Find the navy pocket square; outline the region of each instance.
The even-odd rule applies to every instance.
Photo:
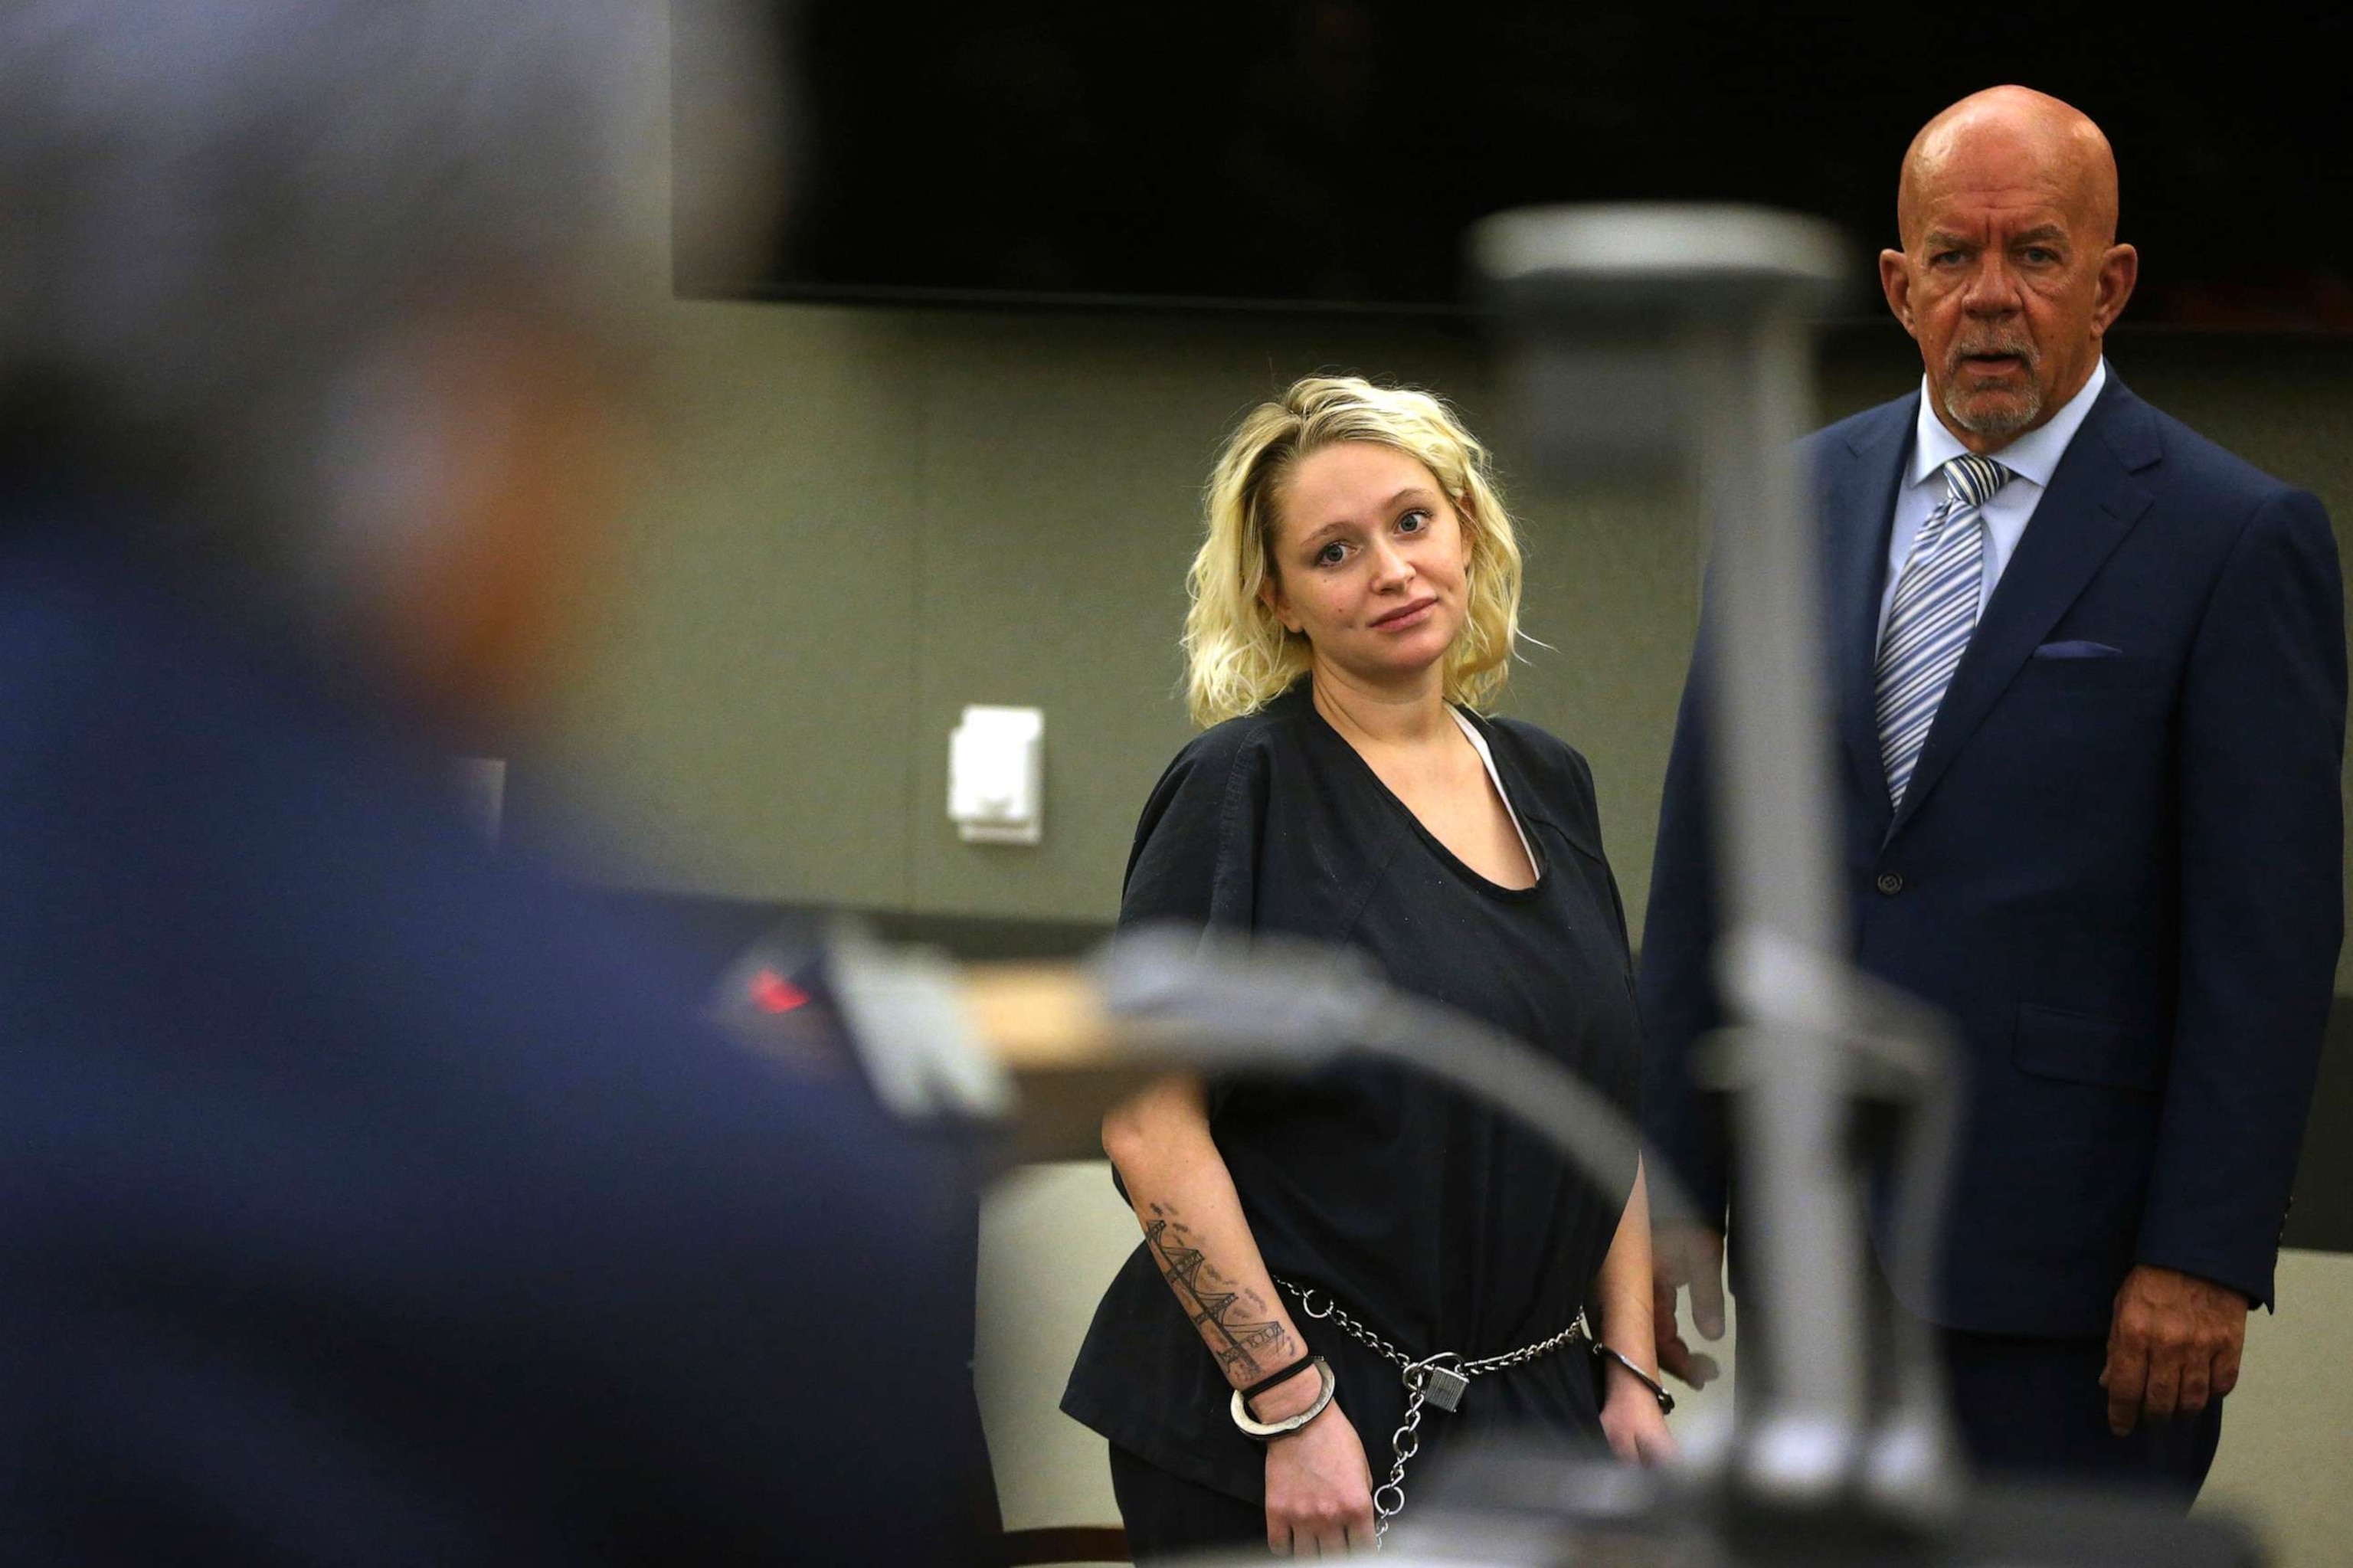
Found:
[[[2042,644],[2034,650],[2032,657],[2039,659],[2064,660],[2104,659],[2120,657],[2123,651],[2108,644],[2087,641],[2063,641]]]

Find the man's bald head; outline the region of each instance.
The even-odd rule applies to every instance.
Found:
[[[2064,194],[2083,240],[2104,248],[2115,241],[2119,211],[2118,173],[2108,139],[2089,117],[2059,99],[2021,86],[2000,86],[1968,95],[1932,118],[1913,139],[1904,160],[1898,191],[1898,231],[1907,249],[1914,244],[1924,210],[1934,194],[1957,184],[2054,184]]]
[[[2116,164],[2105,137],[2086,116],[2054,97],[2007,85],[1971,95],[1937,114],[1915,136],[1904,162],[1897,207],[1902,249],[1881,253],[1881,281],[1892,311],[1921,346],[1929,397],[1944,424],[1972,451],[1987,454],[2043,422],[2086,385],[2099,363],[2105,333],[2129,297],[2137,274],[2137,254],[2115,240],[2118,209]]]

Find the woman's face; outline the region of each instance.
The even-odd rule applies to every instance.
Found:
[[[1442,677],[1442,661],[1467,622],[1467,542],[1461,519],[1430,471],[1411,456],[1375,442],[1351,441],[1323,448],[1302,461],[1275,501],[1274,574],[1262,590],[1266,603],[1286,628],[1307,636],[1317,662],[1368,683],[1390,688]]]

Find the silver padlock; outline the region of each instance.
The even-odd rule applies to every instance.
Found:
[[[1419,1390],[1427,1403],[1449,1413],[1456,1411],[1470,1382],[1468,1375],[1452,1367],[1441,1365],[1423,1365],[1419,1370],[1422,1381]]]

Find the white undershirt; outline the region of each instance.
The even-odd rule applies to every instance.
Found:
[[[2108,376],[2103,357],[2083,388],[2057,410],[2049,421],[1989,455],[2016,476],[1978,509],[1985,531],[1979,611],[1983,612],[2070,443],[2085,418]],[[1939,471],[1946,462],[1968,450],[1936,417],[1925,376],[1912,452],[1895,499],[1875,646],[1883,641],[1887,619],[1905,567],[1922,524],[1947,498],[1947,488]]]
[[[1489,744],[1476,726],[1460,710],[1449,705],[1448,710],[1480,758],[1498,799],[1503,804],[1519,839],[1532,874],[1541,877],[1541,870],[1526,836],[1497,771]]]

